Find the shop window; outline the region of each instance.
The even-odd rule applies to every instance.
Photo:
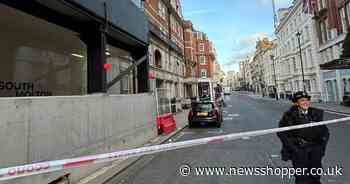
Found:
[[[131,62],[132,58],[130,57],[130,53],[126,51],[110,45],[108,45],[107,53],[107,61],[111,66],[107,73],[107,82],[110,82],[121,73],[131,66]],[[132,70],[128,75],[126,75],[119,81],[110,88],[108,89],[108,93],[111,94],[131,94],[133,90],[132,86],[133,82],[133,79]]]
[[[31,96],[50,96],[79,95],[86,94],[87,88],[87,52],[86,45],[79,39],[79,35],[74,32],[25,13],[11,8],[4,5],[0,5],[0,40],[0,53],[1,57],[0,68],[0,97]]]

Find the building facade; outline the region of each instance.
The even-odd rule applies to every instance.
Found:
[[[266,91],[268,90],[267,76],[271,76],[269,75],[272,74],[267,72],[271,70],[265,71],[266,67],[270,63],[270,59],[271,51],[275,47],[274,43],[270,41],[266,38],[263,39],[256,42],[256,51],[252,59],[252,62],[249,63],[249,67],[251,70],[250,72],[251,76],[252,84],[251,82],[252,88],[252,90],[257,93],[264,95],[266,95]]]
[[[214,73],[214,68],[216,60],[216,52],[211,41],[208,38],[205,33],[198,31],[194,32],[194,34],[197,44],[196,52],[197,62],[196,67],[195,74],[197,78],[206,78],[213,79]]]
[[[317,51],[319,54],[320,64],[326,64],[331,62],[339,58],[342,52],[343,42],[347,33],[348,33],[350,21],[350,5],[349,1],[345,0],[317,0],[317,6],[316,13],[314,17],[315,21],[316,21],[315,26],[317,32],[316,36],[317,46],[318,44]],[[345,93],[350,91],[350,70],[342,69],[344,70],[323,70],[319,73],[321,73],[322,93],[323,101],[330,102],[341,102]]]
[[[263,71],[264,90],[264,95],[275,95],[275,94],[277,91],[277,85],[278,87],[277,78],[277,74],[276,76],[277,71],[276,69],[275,52],[277,47],[276,42],[276,40],[272,41],[268,41],[271,42],[268,44],[270,44],[262,54],[263,66]]]
[[[143,8],[146,14],[149,18],[150,34],[149,57],[150,86],[152,90],[159,88],[170,90],[170,94],[172,98],[183,98],[185,93],[184,80],[186,76],[186,68],[184,54],[184,38],[183,23],[181,5],[179,0],[151,0],[143,2]]]
[[[191,21],[184,21],[184,27],[185,49],[185,54],[187,73],[186,80],[186,92],[189,94],[198,94],[198,92],[195,92],[197,88],[198,79],[202,78],[214,80],[215,82],[215,67],[220,65],[219,64],[216,58],[217,58],[217,54],[212,42],[208,38],[205,33],[195,30]],[[192,91],[189,90],[192,89]]]
[[[276,58],[275,56],[278,82],[277,90],[282,98],[294,92],[303,90],[305,85],[306,91],[311,95],[313,100],[318,101],[322,99],[321,94],[321,89],[319,60],[317,52],[317,45],[314,38],[316,33],[314,26],[314,20],[312,19],[312,15],[306,14],[302,12],[303,2],[302,0],[297,0],[293,2],[293,6],[289,8],[289,12],[283,15],[285,17],[280,17],[280,21],[276,29],[277,39]],[[303,82],[302,69],[304,70],[305,84]],[[298,38],[300,39],[301,55],[299,48],[299,42]],[[300,66],[302,62],[304,66]]]
[[[186,98],[188,98],[198,96],[198,89],[196,73],[196,66],[198,62],[197,51],[197,47],[198,49],[197,43],[196,32],[191,21],[184,21],[184,32],[185,52],[186,73],[185,85],[186,91]]]
[[[249,65],[253,60],[253,56],[247,56],[246,58],[240,61],[239,66],[239,88],[242,90],[251,91],[252,89],[251,85],[252,83],[250,72],[251,70]]]
[[[215,83],[216,82],[218,84],[223,85],[223,80],[225,76],[225,72],[222,69],[219,63],[220,62],[215,62],[213,71],[214,71],[213,79]]]
[[[228,71],[225,78],[226,84],[225,82],[223,86],[230,87],[230,90],[235,90],[239,88],[239,73],[234,71]]]

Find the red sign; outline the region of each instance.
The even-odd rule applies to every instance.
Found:
[[[148,78],[151,79],[155,79],[156,78],[156,74],[152,72],[149,72],[148,74]]]

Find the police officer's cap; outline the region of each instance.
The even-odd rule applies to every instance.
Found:
[[[302,91],[300,91],[293,94],[292,102],[294,102],[294,103],[298,101],[299,99],[303,98],[307,98],[309,101],[311,99],[311,95],[310,97],[306,92]]]

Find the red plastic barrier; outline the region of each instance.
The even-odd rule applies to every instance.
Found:
[[[157,122],[158,134],[159,134],[163,133],[168,134],[176,130],[176,122],[173,114],[172,113],[168,113],[157,117]]]

